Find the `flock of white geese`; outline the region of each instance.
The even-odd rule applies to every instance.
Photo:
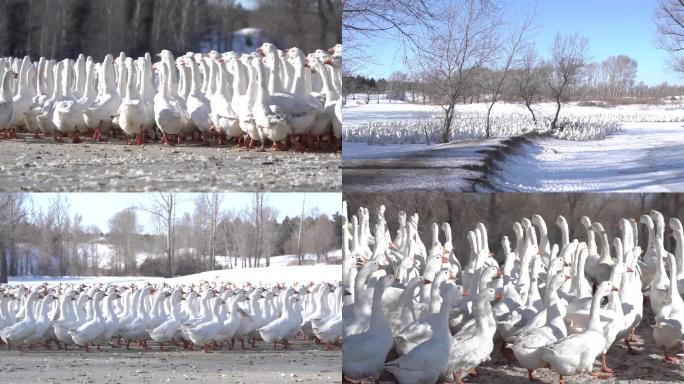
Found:
[[[204,282],[193,286],[172,286],[165,284],[137,286],[95,284],[90,286],[61,284],[52,286],[46,284],[30,289],[24,285],[0,287],[0,338],[9,351],[15,345],[21,352],[26,345],[30,350],[39,345],[49,348],[52,341],[61,349],[67,350],[71,346],[80,346],[89,351],[89,347],[96,346],[99,351],[102,344],[118,347],[124,343],[127,349],[132,341],[145,349],[149,349],[148,341],[158,342],[160,349],[164,349],[164,344],[182,345],[189,349],[200,345],[206,353],[222,345],[232,349],[236,340],[240,341],[244,350],[246,341],[255,347],[258,340],[273,342],[273,350],[279,342],[289,349],[289,341],[298,336],[314,337],[328,348],[339,342],[342,330],[341,306],[343,291],[341,284],[320,283],[305,285],[242,286]]]
[[[460,251],[453,249],[450,224],[442,223],[446,242],[440,242],[440,227],[434,222],[431,242],[426,245],[418,235],[418,216],[399,212],[397,234],[392,237],[384,216],[385,209],[382,205],[374,215],[372,228],[369,211],[362,207],[352,218],[344,237],[343,284],[350,294],[345,296],[343,308],[343,375],[348,382],[386,377],[391,373],[399,383],[426,384],[453,380],[458,383],[478,366],[489,359],[496,342],[501,342],[504,355],[528,370],[531,381],[535,370],[549,368],[560,375],[560,383],[565,377],[585,373],[605,378],[613,371],[607,364],[612,344],[623,341],[631,354],[641,353],[632,346],[635,329],[642,320],[645,294],[655,317],[652,339],[667,361],[675,360],[670,353],[681,350],[684,343],[684,303],[680,294],[684,287],[684,230],[679,219],[671,218],[668,223],[677,244],[672,254],[664,248],[666,224],[663,215],[655,210],[640,217],[639,222],[648,228],[647,249],[642,249],[638,243],[639,224],[633,219],[620,219],[620,235],[610,239],[601,223],[582,217],[583,238],[570,240],[567,220],[561,215],[555,220],[562,234],[560,244],[550,244],[546,223],[539,214],[513,223],[514,246],[506,235],[501,239],[503,268],[490,251],[486,227],[481,224],[467,234],[470,249],[467,264],[459,263]],[[594,371],[595,360],[601,357],[600,369]]]
[[[142,144],[159,132],[163,143],[170,144],[190,136],[207,144],[214,141],[222,144],[229,140],[250,148],[271,146],[280,150],[286,150],[293,146],[297,150],[338,150],[341,146],[342,46],[338,44],[327,51],[318,50],[307,55],[297,47],[282,51],[270,43],[264,43],[256,52],[241,55],[233,52],[188,53],[176,59],[167,49],[158,54],[160,61],[153,64],[150,54],[135,59],[122,53],[116,58],[108,54],[100,64],[82,54],[77,59],[49,60],[43,57],[36,63],[29,58],[0,58],[0,132],[5,139],[16,138],[18,129],[38,137],[40,133],[53,136],[57,142],[69,136],[75,144],[81,142],[80,136],[90,134],[99,141],[108,131],[113,137],[122,131],[131,143]]]

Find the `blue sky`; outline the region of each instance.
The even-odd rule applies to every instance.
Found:
[[[655,27],[653,16],[654,1],[648,0],[538,0],[536,26],[534,41],[539,53],[545,56],[556,32],[571,34],[578,32],[589,39],[589,48],[593,61],[601,61],[610,56],[625,54],[637,60],[639,65],[637,81],[642,80],[649,85],[657,85],[664,81],[671,83],[682,83],[680,77],[667,68],[668,53],[654,47]],[[385,77],[393,72],[404,68],[400,46],[394,35],[373,42],[374,65],[369,65],[363,70],[359,71],[374,77]],[[527,8],[533,0],[508,0],[511,9]]]
[[[140,206],[149,201],[156,193],[74,193],[65,195],[69,198],[71,217],[78,213],[82,215],[84,226],[94,225],[106,232],[108,228],[108,221],[116,213],[129,207]],[[306,201],[305,210],[310,211],[316,208],[319,212],[331,215],[341,210],[341,193],[268,193],[267,198],[271,206],[275,206],[279,211],[281,220],[286,216],[297,216],[301,215],[302,199],[306,194]],[[226,193],[221,207],[225,210],[239,210],[251,201],[252,193]],[[189,193],[179,193],[178,216],[193,210],[193,199],[199,194]],[[51,197],[57,195],[52,193],[34,193],[30,195],[34,205],[34,209],[47,209]],[[150,233],[154,231],[150,217],[147,213],[139,212],[139,216],[146,232]]]
[[[237,3],[241,4],[244,8],[253,8],[256,4],[256,0],[237,0]]]

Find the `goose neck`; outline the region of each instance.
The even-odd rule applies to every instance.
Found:
[[[278,75],[280,72],[280,60],[276,52],[275,54],[269,55],[272,59],[272,66],[270,69],[270,74],[268,84],[268,92],[272,95],[276,93],[278,89],[277,90]]]
[[[600,289],[596,291],[592,300],[590,311],[590,318],[586,329],[596,331],[602,332],[602,328],[600,320],[600,304],[602,297],[606,296]]]

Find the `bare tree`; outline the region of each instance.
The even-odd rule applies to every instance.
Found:
[[[216,263],[216,244],[218,221],[221,206],[223,199],[223,195],[219,193],[212,193],[210,194],[202,194],[200,198],[204,200],[204,204],[208,207],[209,215],[208,219],[209,221],[210,263],[209,270],[214,270]]]
[[[53,221],[53,249],[58,259],[58,275],[62,276],[66,275],[68,266],[69,259],[65,245],[65,238],[71,225],[69,214],[70,204],[66,195],[60,194],[50,198],[49,201],[48,213]]]
[[[137,215],[134,208],[127,208],[115,214],[109,221],[110,236],[115,246],[115,252],[117,256],[114,260],[118,261],[113,269],[117,272],[122,272],[130,274],[135,273],[137,268],[135,254],[136,256],[136,250],[134,242],[136,236],[140,233],[142,229],[137,219]]]
[[[345,66],[349,68],[362,65],[368,62],[372,62],[372,58],[367,53],[369,47],[367,43],[375,38],[400,38],[404,47],[408,46],[417,47],[419,42],[417,27],[430,27],[435,19],[435,14],[432,10],[435,0],[344,0],[342,14],[342,38],[345,44]]]
[[[27,203],[27,196],[20,193],[4,193],[0,195],[0,212],[4,212],[0,217],[0,283],[8,283],[8,267],[6,247],[12,245],[21,236],[20,229],[21,225],[27,218],[30,212]],[[17,256],[13,254],[12,257]]]
[[[588,61],[588,54],[587,52],[588,40],[578,34],[564,36],[559,33],[555,36],[551,49],[550,70],[550,75],[546,78],[551,95],[557,106],[555,114],[551,124],[551,129],[557,129],[557,123],[562,103],[567,94],[568,88],[574,85],[579,81],[582,74],[582,70]]]
[[[541,99],[544,71],[544,64],[539,62],[535,51],[530,46],[522,55],[521,65],[519,69],[514,72],[513,77],[514,91],[523,101],[526,107],[529,111],[535,124],[537,120],[531,105]]]
[[[297,235],[297,249],[298,261],[298,265],[302,265],[303,260],[302,245],[301,240],[302,242],[302,227],[303,227],[305,208],[306,196],[304,193],[302,201],[302,207]]]
[[[684,1],[678,0],[658,0],[655,6],[655,17],[657,32],[656,46],[673,54],[673,60],[671,66],[675,71],[684,72],[684,58],[674,56],[676,54],[684,50]]]
[[[464,95],[476,76],[491,60],[498,47],[497,33],[503,22],[498,7],[492,1],[482,0],[459,0],[448,2],[440,12],[440,26],[430,30],[426,35],[427,40],[418,52],[416,62],[430,78],[444,113],[442,141],[449,142],[452,135],[451,126],[456,114],[455,106]]]
[[[160,223],[166,234],[166,273],[165,277],[173,277],[173,262],[175,247],[176,210],[177,198],[175,193],[160,193],[149,200],[150,207],[142,206],[138,209],[147,212],[158,218]]]
[[[511,34],[510,40],[499,49],[503,54],[499,63],[495,66],[489,81],[489,105],[487,111],[485,128],[486,136],[488,139],[491,134],[490,118],[492,109],[498,100],[503,88],[504,84],[508,78],[511,70],[517,63],[520,50],[524,47],[529,34],[533,26],[535,14],[532,12],[525,17],[517,30]]]

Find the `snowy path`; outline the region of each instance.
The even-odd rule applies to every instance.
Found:
[[[490,139],[449,143],[427,147],[423,145],[402,145],[370,146],[360,143],[344,143],[344,151],[342,164],[344,192],[371,192],[414,191],[447,191],[460,192],[472,190],[472,181],[483,176],[478,168],[482,167],[488,152],[498,150],[502,145],[503,139]]]
[[[624,123],[622,131],[602,140],[580,142],[566,141],[545,137],[537,140],[531,144],[524,144],[513,154],[506,157],[504,161],[497,163],[502,169],[488,178],[495,190],[528,192],[617,191],[642,191],[655,192],[684,191],[684,123]]]

